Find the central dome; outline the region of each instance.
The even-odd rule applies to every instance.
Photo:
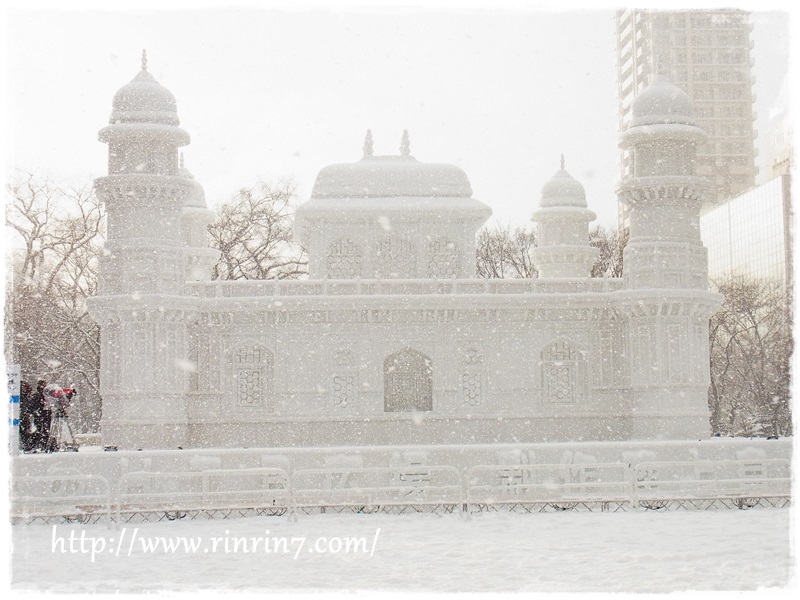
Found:
[[[369,198],[392,197],[455,197],[468,198],[472,197],[472,189],[469,181],[463,170],[456,166],[447,164],[422,163],[410,156],[366,156],[356,163],[336,164],[325,167],[318,174],[311,196],[313,198]]]

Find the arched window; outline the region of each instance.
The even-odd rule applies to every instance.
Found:
[[[328,247],[327,256],[327,277],[340,279],[343,278],[354,278],[362,276],[362,254],[360,246],[355,242],[349,239],[339,239],[334,242]]]
[[[587,395],[586,361],[583,353],[575,349],[565,340],[559,339],[546,346],[541,353],[543,395],[545,403],[568,404],[577,404]]]
[[[255,343],[241,346],[234,349],[231,354],[233,385],[236,393],[237,405],[244,408],[257,407],[266,408],[270,411],[274,409],[274,400],[272,393],[273,365],[274,361],[272,353],[259,344]]]
[[[384,392],[385,412],[432,411],[432,363],[430,358],[423,354],[411,348],[407,348],[387,357],[384,362]]]

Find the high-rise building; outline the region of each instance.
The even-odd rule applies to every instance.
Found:
[[[711,209],[700,216],[700,229],[702,240],[708,251],[708,273],[711,280],[724,280],[731,277],[740,277],[776,283],[790,290],[792,285],[791,187],[790,175],[784,174],[727,201]]]
[[[638,9],[624,9],[616,12],[616,35],[618,78],[619,130],[624,131],[630,119],[633,98],[648,85],[654,75],[662,74],[686,92],[692,100],[697,123],[708,133],[708,141],[697,149],[697,174],[709,179],[711,186],[705,199],[706,208],[743,193],[754,186],[757,173],[753,103],[756,97],[752,89],[753,82],[750,33],[752,28],[747,11],[732,9],[681,11],[661,11]],[[622,152],[622,178],[631,174],[633,160],[628,152]],[[627,210],[620,205],[620,227],[627,227]]]

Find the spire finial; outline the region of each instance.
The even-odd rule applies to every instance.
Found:
[[[180,154],[180,168],[183,169],[184,167],[184,154],[182,151]]]
[[[561,170],[564,170],[565,168],[565,158],[563,153],[562,152],[561,157],[560,166]]]
[[[363,148],[363,156],[368,157],[373,156],[373,141],[372,134],[370,129],[368,129],[365,138]]]
[[[141,60],[142,68],[143,71],[147,71],[147,58],[146,49],[142,49],[142,56]]]
[[[410,156],[410,138],[409,140],[408,130],[404,130],[403,135],[401,141],[400,151],[402,156]]]

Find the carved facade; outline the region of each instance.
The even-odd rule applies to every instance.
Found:
[[[320,172],[310,198],[297,211],[296,234],[310,255],[308,281],[210,281],[210,267],[216,260],[205,229],[211,218],[200,186],[178,161],[178,148],[190,141],[178,122],[174,97],[144,69],[114,97],[112,119],[99,138],[109,144],[109,175],[96,183],[109,215],[108,253],[102,257],[100,290],[89,309],[101,327],[104,443],[124,448],[310,446],[650,439],[698,439],[708,435],[708,321],[720,299],[706,290],[706,264],[697,226],[703,181],[693,175],[694,148],[704,134],[693,123],[686,95],[660,79],[643,93],[621,143],[635,155],[634,177],[620,185],[621,199],[631,207],[631,239],[625,255],[625,279],[590,279],[597,251],[589,245],[587,225],[595,216],[587,207],[583,187],[562,168],[545,186],[533,218],[539,228],[540,247],[530,250],[541,276],[534,280],[482,280],[475,276],[475,233],[492,211],[474,197],[464,171],[452,165],[421,163],[411,156],[407,136],[399,156],[373,156],[371,139],[360,162],[328,166]]]

